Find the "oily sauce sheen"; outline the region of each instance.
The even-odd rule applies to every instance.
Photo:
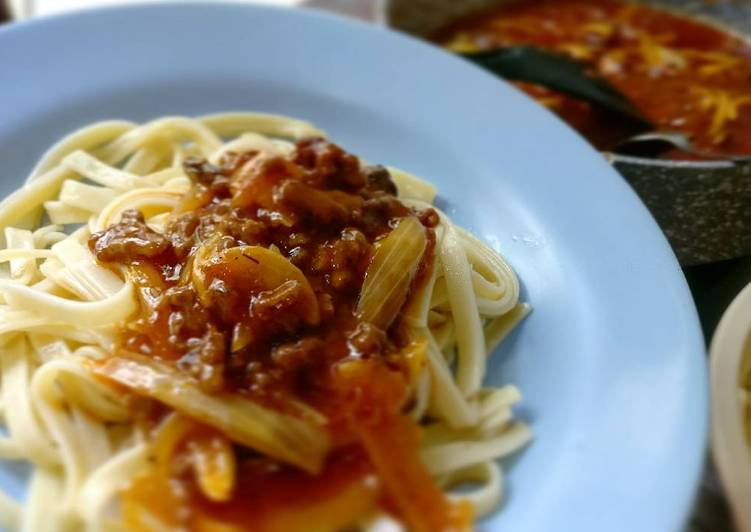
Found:
[[[391,347],[384,333],[358,323],[353,311],[375,241],[391,230],[395,221],[412,213],[395,196],[396,190],[386,170],[378,166],[360,170],[358,160],[327,141],[316,139],[299,143],[293,159],[258,158],[252,153],[226,155],[219,167],[196,159],[185,162],[186,173],[195,181],[194,189],[177,210],[161,235],[147,227],[140,212],[127,211],[119,223],[90,238],[90,244],[100,262],[126,264],[139,286],[143,313],[122,331],[122,346],[128,350],[170,361],[199,380],[207,391],[233,390],[269,401],[278,393],[309,394],[315,369],[309,365],[336,361],[355,351],[363,356],[386,355]],[[192,284],[184,282],[197,252],[205,245],[213,252],[246,245],[273,246],[303,273],[316,294],[321,322],[313,328],[302,317],[296,287],[257,291],[252,279],[243,279],[242,264],[234,272],[219,272],[200,295]],[[252,261],[252,257],[238,256],[237,261]]]
[[[660,130],[684,132],[690,136],[697,147],[714,154],[751,154],[751,45],[745,40],[708,24],[644,5],[612,0],[542,0],[514,2],[458,20],[434,35],[433,40],[459,52],[517,45],[533,45],[565,54],[592,67],[593,72],[606,78],[620,91]],[[598,147],[606,148],[624,136],[612,119],[588,104],[537,85],[519,84],[523,89],[555,111]],[[667,156],[681,158],[687,155],[673,152]]]
[[[230,500],[215,503],[202,496],[179,455],[165,477],[156,472],[137,479],[124,495],[124,510],[142,505],[170,524],[200,529],[207,522],[218,522],[244,529],[295,530],[294,515],[317,519],[373,513],[365,501],[375,500],[380,508],[399,515],[399,503],[380,484],[399,485],[394,479],[379,478],[371,456],[385,457],[377,434],[399,433],[403,446],[394,456],[408,463],[399,466],[418,487],[415,506],[419,514],[445,516],[453,512],[419,462],[417,426],[401,414],[407,395],[409,369],[402,354],[409,342],[398,317],[388,331],[357,319],[355,308],[375,245],[405,217],[416,217],[425,229],[428,243],[412,286],[413,290],[429,276],[433,264],[434,228],[439,219],[434,210],[414,211],[401,204],[387,169],[379,166],[362,167],[357,158],[321,138],[298,141],[291,156],[273,157],[253,152],[226,154],[217,166],[202,159],[189,159],[183,165],[194,186],[158,233],[148,226],[139,211],[125,211],[119,223],[91,236],[89,246],[103,265],[124,266],[138,290],[141,312],[121,328],[118,351],[147,356],[169,364],[194,378],[206,393],[239,395],[296,416],[295,403],[311,406],[327,417],[333,448],[322,473],[314,477],[245,448],[234,447],[237,482]],[[289,277],[274,287],[247,273],[260,266],[256,257],[231,252],[244,246],[261,246],[279,254],[303,273],[304,279]],[[213,429],[199,427],[184,445],[175,448],[185,450],[219,436]],[[332,379],[332,368],[345,359],[365,362],[345,379]],[[167,413],[165,407],[148,408],[152,427]],[[426,518],[423,528],[445,528],[446,519]],[[455,523],[469,523],[467,508]],[[211,259],[224,253],[229,258],[220,263]]]

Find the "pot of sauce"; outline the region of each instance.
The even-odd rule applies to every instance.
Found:
[[[699,152],[709,152],[709,160],[677,149],[662,151],[659,157],[628,156],[608,151],[623,135],[593,106],[536,85],[518,84],[520,88],[545,105],[603,151],[649,207],[671,243],[682,265],[686,266],[751,255],[751,161],[736,156],[751,156],[751,41],[751,1],[661,0],[629,4],[619,0],[539,0],[535,2],[507,0],[382,0],[380,22],[456,51],[474,51],[512,45],[530,45],[565,54],[589,65],[594,74],[605,78],[627,97],[660,131],[685,133]]]

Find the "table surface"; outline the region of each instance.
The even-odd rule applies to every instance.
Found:
[[[683,269],[692,292],[699,314],[705,338],[708,343],[722,314],[734,297],[747,283],[751,282],[751,256],[726,261],[687,267]],[[706,477],[697,504],[695,514],[688,528],[689,532],[724,532],[731,529],[727,508],[711,464],[708,463]],[[10,20],[11,16],[21,17],[42,14],[49,14],[93,5],[125,3],[129,0],[9,0],[5,2],[0,0],[0,23]],[[308,4],[329,6],[339,3],[339,8],[349,11],[349,14],[366,18],[371,14],[365,4],[371,3],[355,0],[308,0]],[[301,0],[254,0],[265,3],[283,5],[296,5]]]

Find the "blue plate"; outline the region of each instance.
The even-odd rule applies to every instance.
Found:
[[[520,413],[537,433],[535,442],[507,466],[507,497],[500,511],[480,524],[480,530],[634,532],[679,530],[689,513],[702,466],[707,434],[707,392],[704,347],[693,303],[677,262],[649,213],[605,160],[559,120],[520,93],[477,68],[421,42],[381,29],[318,13],[234,4],[185,3],[106,9],[32,21],[0,29],[0,163],[2,195],[19,186],[38,156],[63,134],[92,121],[109,118],[146,119],[169,114],[195,115],[224,110],[260,110],[302,117],[328,130],[332,138],[365,158],[402,167],[435,182],[449,215],[503,252],[517,270],[534,312],[494,356],[489,381],[518,383],[526,397]],[[5,468],[0,484],[20,493],[23,484]]]

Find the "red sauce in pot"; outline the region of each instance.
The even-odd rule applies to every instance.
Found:
[[[696,147],[714,154],[751,154],[751,45],[739,37],[712,25],[645,5],[612,0],[541,0],[530,2],[516,2],[490,9],[456,21],[433,35],[434,40],[456,51],[469,51],[516,45],[532,45],[563,53],[587,64],[621,91],[659,130],[684,132],[691,137]],[[556,112],[598,147],[605,148],[620,137],[611,122],[589,104],[541,87],[522,84],[523,89]]]

